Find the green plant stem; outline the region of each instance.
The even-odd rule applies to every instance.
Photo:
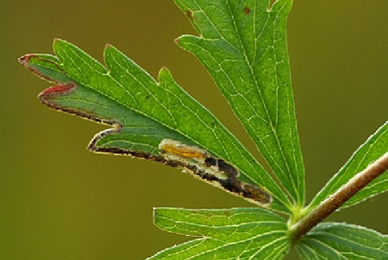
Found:
[[[348,183],[344,185],[339,189],[331,196],[324,201],[318,206],[290,228],[291,236],[293,241],[296,241],[340,207],[353,196],[358,192],[383,173],[388,169],[388,152],[381,157],[373,163],[369,165],[366,169],[354,176]]]

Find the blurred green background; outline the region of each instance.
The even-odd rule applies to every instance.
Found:
[[[189,238],[160,231],[152,223],[152,208],[162,206],[196,208],[222,208],[252,206],[246,202],[163,165],[130,158],[93,154],[84,149],[92,136],[106,127],[68,115],[51,111],[41,104],[35,96],[49,85],[31,74],[16,62],[19,56],[32,52],[51,52],[52,41],[54,37],[65,39],[79,46],[101,61],[104,43],[112,43],[154,76],[162,66],[167,66],[181,85],[215,114],[254,154],[258,155],[249,138],[229,108],[202,65],[190,54],[177,47],[173,40],[180,35],[194,32],[186,18],[171,0],[90,1],[80,0],[57,1],[27,0],[10,1],[0,0],[1,76],[0,99],[1,132],[0,139],[0,260],[23,259],[35,260],[56,259],[144,259],[162,249],[187,240]],[[288,32],[298,123],[307,172],[307,194],[309,200],[344,163],[362,142],[388,119],[387,91],[388,79],[388,0],[365,1],[355,0],[296,1],[289,19]],[[363,225],[388,234],[388,195],[380,196],[334,215],[329,219]],[[295,253],[286,259],[296,259]]]

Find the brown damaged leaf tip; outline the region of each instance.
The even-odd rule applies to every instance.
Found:
[[[25,55],[19,58],[18,61],[22,64],[26,66],[26,63],[28,63],[30,58],[32,55],[33,54],[28,54],[26,55]]]

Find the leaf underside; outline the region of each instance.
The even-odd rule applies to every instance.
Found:
[[[304,176],[304,168],[296,124],[293,95],[291,85],[289,60],[286,37],[286,20],[292,5],[292,0],[277,0],[270,9],[270,0],[259,1],[255,0],[174,0],[180,8],[188,16],[194,27],[199,33],[200,37],[188,35],[178,38],[177,42],[179,46],[192,53],[201,61],[210,73],[223,94],[279,180],[291,196],[298,206],[302,206],[304,202],[305,191]]]
[[[163,230],[184,235],[200,237],[194,240],[166,249],[147,260],[188,259],[238,259],[242,260],[255,259],[282,259],[284,255],[289,251],[290,243],[287,234],[287,226],[285,220],[279,216],[267,210],[261,209],[245,208],[221,210],[197,210],[162,208],[155,209],[155,224]]]
[[[303,260],[321,260],[319,259],[326,260],[328,259],[333,260],[384,260],[388,259],[388,236],[380,234],[378,232],[358,226],[341,223],[324,223],[317,226],[304,237],[299,242],[296,248],[299,254]]]

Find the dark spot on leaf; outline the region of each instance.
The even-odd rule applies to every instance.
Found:
[[[187,9],[186,14],[186,16],[190,19],[194,18],[193,17],[193,12],[189,9]]]
[[[220,171],[224,171],[228,166],[228,165],[224,160],[220,159],[218,160],[218,164]]]
[[[230,216],[232,215],[230,211],[225,211],[224,214],[229,217]]]
[[[150,96],[148,95],[146,95],[145,98],[147,100],[149,100]]]
[[[225,160],[219,159],[218,161],[218,165],[219,171],[221,171],[227,174],[228,177],[232,178],[236,178],[238,176],[238,172],[237,171],[234,167],[224,161]]]
[[[217,161],[216,159],[212,157],[209,157],[205,159],[205,165],[208,167],[215,166],[217,165]]]
[[[245,7],[243,10],[245,14],[248,14],[246,15],[250,14],[251,10],[249,7]]]
[[[243,187],[243,196],[246,198],[250,198],[256,201],[260,202],[264,204],[270,204],[272,200],[272,198],[269,194],[259,187],[249,184],[244,184]]]

